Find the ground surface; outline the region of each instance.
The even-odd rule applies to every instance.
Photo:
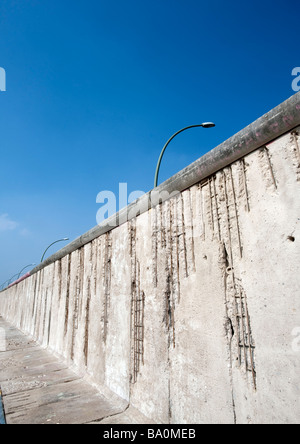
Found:
[[[144,423],[149,422],[140,413],[131,407],[128,408],[128,403],[112,393],[101,393],[69,368],[60,360],[38,345],[32,340],[10,325],[0,317],[0,329],[5,345],[0,352],[0,383],[6,420],[7,424],[87,424],[91,423],[120,424]],[[0,407],[0,417],[2,416]]]

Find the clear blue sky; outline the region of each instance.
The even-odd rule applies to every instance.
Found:
[[[298,28],[300,7],[298,0],[249,1],[153,0],[0,0],[0,66],[6,70],[7,92],[0,92],[0,144],[1,160],[0,195],[0,284],[31,262],[38,262],[46,246],[56,239],[67,236],[72,240],[96,225],[96,196],[102,189],[117,192],[119,182],[127,182],[129,193],[135,190],[147,191],[153,187],[153,179],[158,156],[166,140],[175,132],[185,126],[213,120],[217,126],[212,130],[193,129],[178,136],[169,147],[162,165],[160,182],[183,168],[292,95],[292,69],[300,65]]]

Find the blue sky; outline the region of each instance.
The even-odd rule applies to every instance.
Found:
[[[72,240],[96,225],[96,214],[99,208],[95,198],[100,191],[109,190],[117,193],[119,182],[128,182],[128,193],[137,190],[147,191],[152,188],[157,159],[164,144],[173,133],[186,126],[212,120],[218,125],[212,130],[192,129],[178,136],[168,148],[161,167],[160,181],[167,179],[292,95],[292,68],[300,66],[298,29],[300,6],[298,1],[252,1],[247,3],[238,1],[164,0],[105,0],[0,0],[0,66],[6,70],[7,92],[0,92],[0,284],[31,262],[38,263],[45,248],[56,239],[68,237]]]

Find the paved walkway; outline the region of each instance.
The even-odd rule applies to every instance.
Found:
[[[92,423],[121,424],[151,423],[132,407],[128,408],[128,403],[111,392],[103,394],[98,391],[70,369],[61,361],[10,325],[0,317],[0,333],[5,336],[5,348],[0,349],[0,387],[2,394],[6,420],[7,424],[87,424]]]

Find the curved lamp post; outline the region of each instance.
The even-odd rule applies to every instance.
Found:
[[[20,272],[18,276],[19,279],[22,273],[26,268],[31,267],[36,265],[37,264],[33,263],[31,264],[30,264],[24,267]]]
[[[1,285],[1,289],[2,291],[4,287],[6,283],[7,283],[11,280],[10,279],[6,281]]]
[[[8,285],[10,285],[13,281],[14,278],[18,277],[19,273],[16,274],[9,279],[8,281]]]
[[[59,240],[58,240],[52,243],[48,246],[44,252],[42,257],[41,259],[41,263],[43,262],[45,255],[49,248],[53,245],[59,242],[66,241],[70,240],[68,239],[70,238],[64,238]]]
[[[166,149],[170,142],[180,133],[188,129],[197,127],[210,128],[215,127],[215,124],[211,122],[206,122],[201,124],[188,126],[175,133],[167,142],[164,147],[160,155],[157,166],[155,176],[154,184],[154,188],[156,188],[158,183],[158,178],[161,162]]]
[[[18,273],[13,276],[8,280],[1,285],[2,290],[4,286],[7,283],[9,286],[10,284],[14,278],[18,278],[15,280],[19,279],[22,273],[26,268],[36,265],[35,263],[31,264],[30,264],[26,266]]]

